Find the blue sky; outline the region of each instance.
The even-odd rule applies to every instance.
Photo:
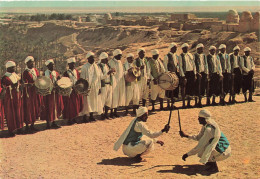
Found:
[[[193,6],[235,6],[260,6],[260,1],[226,1],[220,0],[222,1],[1,1],[0,3],[0,7],[138,7],[158,7],[156,6],[163,7],[169,7],[188,6],[186,7]]]

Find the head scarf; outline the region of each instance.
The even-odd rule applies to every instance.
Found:
[[[34,61],[34,57],[32,56],[28,56],[27,58],[26,56],[25,63],[26,64],[28,63],[26,62],[33,61]]]

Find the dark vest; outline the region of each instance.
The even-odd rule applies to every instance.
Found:
[[[195,60],[196,71],[199,73],[200,72],[199,69],[200,69],[199,66],[201,65],[200,62],[199,54],[197,53],[194,54]],[[206,62],[206,57],[204,53],[203,55],[203,59],[204,65],[203,63],[204,67],[204,70],[206,70],[206,65],[205,60]]]
[[[133,124],[130,130],[128,135],[123,143],[124,145],[128,145],[130,142],[132,146],[133,144],[133,146],[138,144],[139,143],[141,138],[143,135],[141,132],[137,132],[134,130],[137,120],[138,119],[136,119]]]
[[[173,56],[169,53],[167,54],[168,60],[168,62],[167,67],[168,71],[177,73],[177,68],[175,64],[174,63]]]
[[[226,65],[226,69],[225,66],[226,60],[223,55],[224,54],[220,53],[218,55],[220,60],[221,66],[223,70],[224,73],[225,69],[226,71],[228,67]]]
[[[212,56],[210,54],[208,55],[207,56],[208,69],[210,74],[213,73],[214,69],[214,64],[212,60]]]

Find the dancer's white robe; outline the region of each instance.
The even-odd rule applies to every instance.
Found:
[[[127,145],[125,145],[123,143],[127,137],[133,124],[136,119],[135,117],[135,119],[131,121],[130,125],[128,127],[120,137],[114,146],[114,150],[118,150],[122,144],[123,144],[123,145],[122,149],[124,154],[130,157],[134,157],[138,155],[139,154],[145,155],[152,151],[154,148],[154,143],[158,142],[157,141],[156,137],[159,137],[161,134],[162,136],[162,131],[154,132],[149,130],[149,129],[145,123],[141,121],[137,121],[135,124],[134,130],[137,132],[141,132],[144,136],[143,136],[138,144],[134,145],[134,146],[130,143]]]
[[[205,163],[207,162],[207,159],[204,158],[204,156],[209,156],[208,161],[209,162],[221,161],[226,159],[231,156],[231,146],[229,145],[227,149],[222,153],[220,153],[215,149],[211,150],[213,151],[207,150],[206,150],[209,145],[210,145],[209,140],[215,137],[215,129],[208,127],[203,126],[199,134],[198,135],[190,136],[188,138],[199,142],[196,147],[195,147],[187,153],[188,155],[189,156],[197,154],[199,158],[201,158],[200,162]]]
[[[116,71],[113,76],[113,80],[112,91],[113,91],[112,96],[112,103],[111,107],[114,108],[116,108],[120,106],[125,106],[126,97],[125,92],[125,84],[124,71],[122,63],[120,60],[117,60],[114,58],[109,61],[109,64],[111,68],[115,68]]]
[[[133,105],[139,105],[140,96],[139,87],[137,82],[136,80],[132,82],[131,81],[130,86],[127,86],[126,84],[126,106],[129,106],[129,104],[132,100],[133,101]],[[125,63],[124,64],[124,68],[125,72],[123,73],[127,74],[127,73],[130,68],[136,66],[132,63],[127,62]]]
[[[141,65],[144,65],[144,69],[141,70],[141,79],[138,81],[137,81],[139,89],[140,97],[140,99],[144,99],[146,100],[148,98],[149,94],[149,86],[147,84],[148,79],[150,79],[150,70],[148,65],[146,65],[145,61],[145,57],[144,59],[140,59],[139,57],[139,59],[141,63]],[[135,59],[134,64],[136,67],[136,61]]]
[[[89,84],[90,88],[90,91],[88,96],[84,96],[83,99],[83,107],[82,114],[88,114],[94,112],[98,112],[98,110],[102,104],[98,103],[98,97],[99,89],[101,88],[100,75],[100,71],[96,63],[91,64],[87,62],[82,68],[80,77],[87,80]]]

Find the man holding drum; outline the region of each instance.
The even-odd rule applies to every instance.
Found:
[[[155,109],[154,107],[157,96],[159,96],[160,106],[160,110],[163,110],[163,99],[165,96],[165,90],[162,89],[158,84],[158,77],[163,73],[165,73],[165,69],[163,63],[159,58],[159,52],[157,49],[153,49],[151,53],[152,53],[152,60],[151,58],[148,62],[149,69],[151,69],[150,74],[150,78],[152,82],[151,83],[151,97],[152,107],[152,111],[155,111]]]
[[[26,68],[24,72],[23,71],[22,79],[25,86],[24,90],[23,101],[24,115],[24,119],[26,126],[26,132],[28,133],[39,130],[34,127],[35,120],[40,116],[40,110],[42,99],[40,95],[36,93],[36,89],[34,85],[35,81],[39,76],[39,72],[36,68],[32,68],[34,67],[34,57],[30,56],[28,56],[25,60]],[[31,124],[30,128],[29,129],[29,124]]]
[[[130,82],[126,81],[126,116],[128,113],[129,105],[130,101],[133,101],[133,113],[136,114],[136,110],[139,106],[140,94],[139,90],[140,90],[138,86],[137,79],[133,80],[135,81]],[[130,73],[133,71],[135,66],[133,62],[134,58],[134,55],[132,53],[128,53],[130,54],[127,54],[127,60],[124,64],[124,68],[125,74]]]
[[[44,109],[41,113],[41,119],[43,119],[47,121],[47,129],[54,128],[60,128],[60,126],[55,123],[56,118],[60,116],[64,107],[63,104],[62,96],[58,94],[54,88],[50,94],[43,97]],[[60,76],[58,72],[54,70],[54,63],[53,59],[50,59],[45,62],[45,64],[48,69],[44,72],[44,76],[46,76],[51,79],[51,80],[55,87],[57,80],[59,80],[60,78]],[[52,124],[49,123],[53,122],[52,123]]]
[[[163,61],[166,72],[170,72],[175,73],[178,77],[179,79],[179,57],[176,53],[177,49],[177,44],[175,43],[171,43],[169,47],[170,51],[167,55],[166,54]],[[173,90],[166,90],[165,94],[166,96],[167,97],[171,99],[171,103],[173,107],[173,105],[175,101],[175,99],[178,99],[179,91],[179,86]],[[167,107],[168,109],[172,109],[172,108],[170,105],[170,101],[168,98],[167,103]]]
[[[204,44],[200,43],[196,46],[197,53],[194,54],[194,58],[196,67],[197,74],[197,79],[195,83],[195,96],[196,94],[195,101],[195,106],[200,107],[202,107],[201,99],[205,94],[206,90],[208,93],[209,88],[208,87],[208,80],[209,76],[208,71],[208,65],[206,56],[203,52],[204,48]]]
[[[64,108],[63,113],[63,117],[64,119],[68,119],[68,125],[71,125],[76,123],[76,121],[75,119],[81,111],[83,107],[83,98],[81,95],[77,94],[75,90],[73,88],[70,96],[63,96]],[[64,72],[63,76],[66,77],[70,78],[70,79],[72,82],[73,86],[75,85],[77,80],[79,80],[80,76],[80,75],[77,69],[75,69],[75,66],[76,60],[73,56],[72,58],[67,59],[67,61],[69,68],[68,70]]]

